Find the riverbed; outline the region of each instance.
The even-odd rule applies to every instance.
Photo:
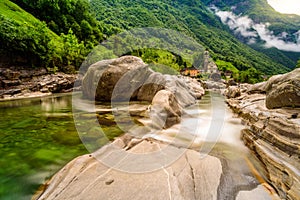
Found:
[[[72,112],[72,95],[54,95],[49,97],[1,102],[0,103],[1,116],[0,125],[1,129],[0,136],[1,137],[0,146],[1,150],[0,154],[0,195],[1,199],[30,199],[32,195],[44,181],[48,179],[63,166],[72,159],[88,152],[78,136],[74,123]],[[229,199],[233,199],[238,196],[246,194],[238,191],[249,191],[253,190],[259,199],[272,199],[264,188],[259,184],[264,180],[259,180],[259,174],[254,175],[251,162],[247,162],[252,159],[247,149],[242,143],[239,138],[240,131],[243,127],[241,120],[234,115],[226,105],[221,94],[213,93],[207,93],[198,103],[186,109],[181,123],[172,127],[169,129],[160,131],[148,136],[161,140],[168,141],[172,141],[179,145],[194,149],[200,152],[201,155],[209,154],[218,157],[222,162],[224,174],[228,176],[223,176],[223,186],[219,187],[220,199],[225,196]],[[110,139],[122,133],[115,125],[107,123],[106,132],[112,132],[114,135]],[[180,134],[173,134],[179,131],[180,129]]]

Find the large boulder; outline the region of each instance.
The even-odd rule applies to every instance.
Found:
[[[151,72],[144,62],[139,58],[132,56],[125,56],[120,58],[100,61],[90,66],[86,74],[83,79],[82,85],[83,95],[88,98],[97,100],[101,101],[120,100],[127,100],[129,95],[129,98],[136,98],[137,94],[136,89],[143,84]],[[118,87],[115,86],[119,81]]]
[[[270,109],[276,108],[287,107],[300,107],[300,68],[298,68],[289,73],[282,75],[277,75],[270,78],[267,82],[265,88],[267,94],[266,97],[266,107]]]
[[[83,78],[82,85],[83,95],[87,98],[102,101],[120,100],[121,101],[132,99],[151,102],[157,92],[163,89],[170,91],[174,94],[181,106],[185,107],[194,103],[196,98],[200,98],[204,95],[204,91],[200,84],[190,80],[186,80],[181,77],[166,75],[152,71],[141,59],[133,56],[124,56],[116,59],[106,60],[100,61],[90,66],[87,72]]]
[[[161,128],[167,128],[179,122],[181,114],[183,108],[188,106],[194,104],[196,99],[204,95],[204,91],[199,82],[190,79],[186,79],[180,76],[166,75],[152,71],[141,59],[133,56],[125,56],[120,58],[109,60],[104,60],[91,65],[83,79],[82,85],[83,95],[88,98],[103,101],[126,101],[135,100],[152,102],[151,116],[155,116],[153,124]]]

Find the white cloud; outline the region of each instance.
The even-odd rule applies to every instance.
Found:
[[[247,16],[238,16],[231,12],[227,11],[221,11],[214,7],[212,8],[215,12],[220,18],[223,23],[228,25],[230,29],[234,31],[235,34],[239,34],[245,38],[248,39],[248,43],[251,44],[255,43],[257,38],[259,38],[264,41],[267,48],[274,47],[284,51],[289,51],[300,52],[300,30],[293,34],[297,41],[297,43],[289,42],[285,42],[283,39],[289,35],[285,32],[283,32],[278,36],[276,36],[268,29],[269,23],[254,23],[252,19]]]

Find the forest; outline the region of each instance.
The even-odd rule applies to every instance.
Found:
[[[85,0],[43,0],[39,1],[17,0],[10,1],[6,0],[0,0],[0,27],[1,57],[6,58],[8,64],[15,65],[22,65],[30,67],[46,67],[49,72],[63,71],[69,73],[77,71],[88,54],[99,44],[113,35],[136,28],[147,27],[156,27],[176,30],[192,38],[209,51],[213,59],[218,65],[221,70],[230,70],[233,65],[236,70],[235,80],[242,82],[256,82],[262,80],[262,75],[269,75],[287,72],[297,64],[276,49],[264,49],[244,44],[236,38],[230,31],[207,7],[211,1],[159,0],[148,1],[144,0],[123,1]],[[143,52],[142,57],[147,63],[168,64],[177,71],[187,66],[188,64],[178,63],[180,59],[173,59],[177,56],[171,52],[163,52],[157,49],[140,50],[128,52],[133,55],[138,55]],[[290,22],[287,27],[293,28]],[[285,60],[286,65],[281,61]]]

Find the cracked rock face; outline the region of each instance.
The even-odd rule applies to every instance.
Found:
[[[188,200],[205,199],[217,199],[217,191],[220,183],[220,179],[222,172],[222,165],[218,158],[210,156],[201,159],[198,152],[191,150],[186,150],[181,157],[176,160],[171,165],[158,168],[158,170],[146,173],[130,173],[119,171],[107,166],[95,159],[97,152],[93,155],[86,155],[76,158],[68,164],[53,177],[48,183],[48,187],[33,199],[87,199],[91,200],[106,199],[184,199]],[[166,144],[160,142],[152,139],[146,139],[139,141],[130,140],[126,139],[117,139],[114,144],[132,153],[149,153],[154,152],[166,147]],[[110,155],[110,148],[102,149],[106,155]],[[160,160],[153,160],[153,162],[161,163]],[[170,147],[176,151],[177,147]],[[144,166],[147,167],[147,161]],[[139,164],[143,167],[143,163]]]
[[[261,164],[264,178],[267,179],[277,192],[282,199],[298,199],[300,195],[300,121],[298,113],[300,113],[300,108],[292,108],[268,109],[266,105],[266,95],[262,94],[261,90],[255,89],[259,94],[244,94],[240,97],[235,99],[228,99],[227,101],[231,108],[248,124],[249,128],[243,130],[241,136],[241,137],[245,144],[254,154]],[[277,80],[278,76],[272,81]]]

